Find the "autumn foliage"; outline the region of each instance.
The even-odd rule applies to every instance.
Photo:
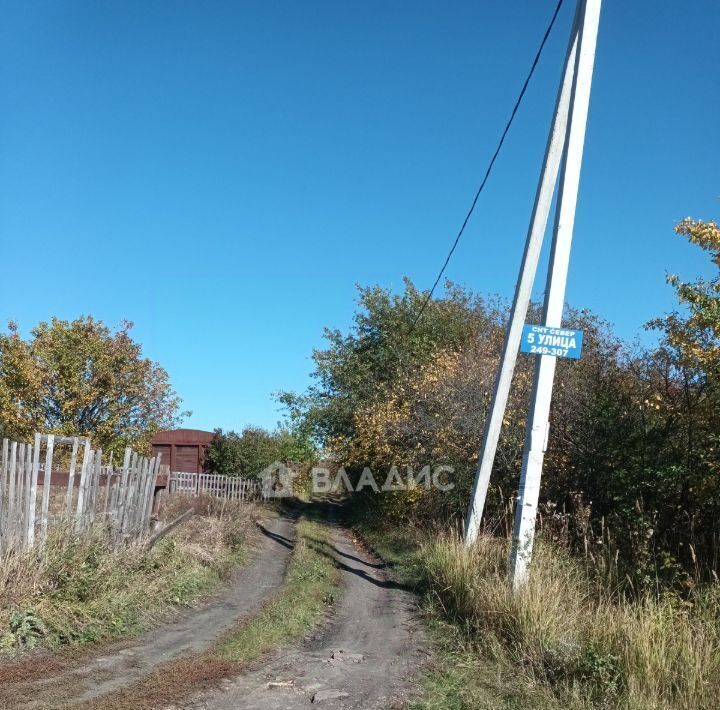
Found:
[[[171,428],[178,420],[180,400],[169,384],[167,372],[157,363],[142,356],[141,347],[130,335],[132,324],[127,321],[115,331],[88,315],[72,321],[56,319],[38,324],[27,339],[21,337],[17,324],[11,322],[6,333],[0,335],[0,422],[3,436],[25,441],[37,431],[69,435],[89,435],[95,446],[120,452],[124,446],[131,445],[140,450],[147,448],[154,432],[161,428]]]
[[[668,280],[678,293],[678,310],[647,325],[660,334],[658,346],[646,349],[620,341],[609,324],[590,312],[566,309],[564,324],[586,332],[582,360],[558,362],[542,493],[542,524],[550,530],[555,526],[584,554],[606,557],[618,576],[636,587],[664,580],[683,585],[713,574],[720,549],[720,488],[718,448],[720,433],[720,231],[715,223],[687,219],[675,231],[708,252],[718,274],[712,279],[687,283],[672,275]],[[413,325],[424,296],[409,281],[401,295],[379,288],[361,288],[354,326],[348,334],[327,330],[328,348],[315,352],[315,384],[302,395],[282,395],[291,415],[347,467],[381,469],[446,464],[453,466],[455,489],[450,493],[422,489],[376,496],[375,504],[388,516],[407,521],[459,524],[464,516],[502,344],[507,307],[449,284],[444,297],[430,302],[421,319]],[[506,527],[518,480],[532,372],[532,358],[520,355],[492,479],[487,524]],[[540,320],[536,310],[527,322]]]

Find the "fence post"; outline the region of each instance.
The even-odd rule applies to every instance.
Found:
[[[116,545],[119,540],[122,533],[122,528],[125,512],[127,488],[130,474],[131,451],[130,447],[125,447],[121,477],[118,483],[118,488],[116,497],[116,501],[115,522],[114,520],[115,529]]]
[[[88,469],[90,465],[92,451],[90,447],[90,440],[86,436],[84,444],[83,458],[81,466],[80,482],[78,488],[78,494],[76,507],[75,522],[77,528],[82,530],[87,487]]]
[[[136,490],[139,483],[139,457],[135,452],[131,452],[130,459],[130,472],[128,479],[127,490],[125,496],[125,502],[121,530],[121,541],[127,533],[132,521],[133,509]]]
[[[25,474],[23,512],[22,537],[22,546],[25,550],[28,546],[28,522],[30,515],[30,503],[32,479],[32,474],[34,450],[33,445],[29,444],[26,448]]]
[[[41,435],[37,432],[34,437],[33,460],[30,493],[28,505],[27,536],[27,545],[30,550],[34,546],[35,536],[36,506],[38,479],[40,461]]]
[[[54,444],[54,435],[50,433],[47,437],[47,443],[43,484],[42,510],[41,513],[41,538],[43,543],[47,540],[50,493]]]
[[[134,497],[131,514],[130,524],[129,528],[131,533],[135,533],[139,530],[141,522],[141,514],[144,504],[147,481],[149,477],[149,473],[150,463],[146,457],[141,457],[139,464],[137,484]]]
[[[106,477],[104,498],[103,511],[105,521],[107,523],[110,499],[110,494],[113,472],[112,462],[113,460],[113,454],[111,451],[109,462],[106,468]]]
[[[151,470],[148,487],[148,493],[143,522],[142,527],[144,532],[148,530],[152,513],[155,490],[158,475],[160,470],[162,454],[158,454],[155,463],[155,468]]]
[[[89,526],[93,526],[96,518],[97,501],[102,464],[102,449],[95,450],[95,458],[91,480],[91,491],[89,501],[88,522]]]
[[[5,487],[5,479],[8,460],[8,453],[9,441],[7,438],[3,438],[2,447],[2,461],[0,465],[0,555],[3,551],[4,544],[5,526],[4,515],[5,507],[3,504],[6,498]]]
[[[24,517],[24,501],[27,494],[24,486],[26,463],[26,443],[20,443],[19,447],[17,471],[15,511],[16,522],[15,526],[18,537],[18,542],[21,546],[24,535],[23,531]]]
[[[3,502],[6,498],[6,476],[8,464],[9,439],[3,437],[2,452],[2,467],[0,470],[0,530],[2,526],[2,511],[4,511]]]
[[[79,445],[79,438],[74,436],[69,470],[68,485],[66,495],[66,516],[68,519],[71,517],[72,499],[74,483],[75,472],[77,461],[77,456]]]
[[[15,534],[15,483],[17,464],[17,442],[12,441],[10,448],[9,472],[6,496],[6,508],[7,531],[6,535],[10,547]]]

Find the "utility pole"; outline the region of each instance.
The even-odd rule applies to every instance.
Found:
[[[561,326],[570,253],[572,240],[596,46],[601,0],[585,0],[579,49],[576,60],[576,73],[557,202],[550,266],[548,273],[542,323],[553,328]],[[543,355],[536,360],[535,373],[516,511],[511,558],[511,578],[513,587],[518,588],[526,581],[533,545],[542,468],[549,432],[549,417],[556,361],[556,357]]]
[[[553,119],[537,192],[499,369],[483,437],[483,442],[465,526],[465,542],[470,546],[477,537],[524,324],[526,317],[559,168],[562,163],[550,265],[543,316],[543,324],[560,327],[577,197],[601,0],[578,0]],[[518,498],[511,565],[513,586],[517,587],[525,580],[532,549],[540,479],[548,430],[548,421],[556,356],[540,355],[537,361]]]

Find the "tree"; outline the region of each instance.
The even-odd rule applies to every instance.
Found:
[[[667,280],[675,289],[681,309],[652,322],[649,326],[664,331],[664,348],[681,383],[678,411],[681,407],[684,424],[685,464],[693,478],[706,477],[708,470],[716,477],[720,470],[717,453],[720,446],[720,229],[715,222],[687,218],[676,225],[675,231],[708,253],[717,271],[711,278],[685,282],[677,275],[670,275]],[[720,488],[716,485],[711,497],[720,499]],[[692,485],[698,490],[700,485],[696,480]],[[708,485],[702,485],[709,496]]]
[[[709,278],[686,282],[674,275],[667,278],[677,293],[678,309],[649,324],[662,332],[661,342],[651,349],[628,345],[614,334],[611,325],[586,310],[566,309],[563,322],[585,333],[582,359],[558,361],[541,492],[545,521],[553,521],[572,544],[599,557],[618,551],[610,566],[641,587],[662,580],[687,582],[686,569],[695,577],[714,575],[720,553],[720,228],[715,222],[685,219],[674,231],[707,252],[716,270]],[[444,464],[454,467],[452,491],[402,491],[371,497],[380,514],[423,521],[463,520],[503,340],[507,310],[451,284],[441,298],[429,301],[419,321],[415,322],[424,298],[408,280],[404,292],[397,295],[378,287],[360,289],[359,305],[349,332],[326,331],[327,347],[314,353],[314,383],[304,395],[282,395],[294,425],[320,441],[352,474],[369,465],[374,470]],[[495,463],[486,511],[489,521],[500,516],[517,489],[533,365],[531,358],[519,358]],[[540,318],[537,304],[528,315],[528,323]]]
[[[355,314],[353,327],[347,335],[332,329],[325,329],[326,348],[313,352],[315,383],[302,395],[286,392],[280,393],[279,400],[287,408],[292,422],[310,434],[316,441],[326,444],[335,437],[353,436],[357,411],[385,396],[387,388],[417,367],[430,362],[439,350],[455,352],[484,333],[494,330],[502,337],[502,329],[499,325],[501,310],[496,303],[486,301],[450,283],[446,284],[445,298],[428,301],[421,319],[416,320],[426,296],[406,278],[404,292],[396,295],[380,287],[359,288],[358,309]]]
[[[309,438],[287,428],[280,428],[272,432],[259,427],[246,427],[240,435],[233,431],[225,432],[221,429],[215,429],[215,435],[206,452],[206,461],[211,471],[217,474],[250,478],[258,476],[263,470],[275,462],[308,464],[315,460],[315,449]]]
[[[21,338],[17,324],[10,322],[7,333],[0,334],[0,419],[3,435],[26,440],[36,431],[68,435],[90,436],[96,446],[119,453],[127,445],[146,450],[156,430],[175,427],[185,414],[180,412],[181,401],[170,385],[167,372],[157,363],[142,357],[141,346],[130,337],[132,323],[126,322],[114,331],[91,316],[83,316],[73,321],[54,319],[36,325],[28,339]]]
[[[685,520],[677,522],[690,536],[693,555],[717,561],[720,536],[720,428],[720,228],[716,222],[687,218],[676,225],[675,232],[707,252],[715,270],[710,278],[685,282],[677,275],[668,275],[668,281],[675,289],[680,308],[648,325],[664,332],[663,350],[677,384],[671,409],[676,421],[676,483],[674,494],[675,507],[684,512]]]
[[[698,279],[692,282],[683,282],[678,275],[669,275],[668,282],[674,287],[683,312],[675,312],[652,323],[654,327],[664,330],[668,346],[676,350],[684,366],[690,368],[700,377],[718,378],[720,374],[720,229],[715,222],[687,218],[676,225],[675,232],[707,252],[718,271],[711,279]]]

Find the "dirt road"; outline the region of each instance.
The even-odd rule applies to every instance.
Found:
[[[292,710],[317,706],[341,709],[362,709],[402,707],[405,699],[412,693],[414,674],[425,659],[422,649],[422,635],[415,611],[414,596],[391,581],[382,563],[354,544],[347,532],[336,529],[333,535],[334,556],[343,574],[343,597],[333,617],[315,638],[307,640],[303,648],[284,649],[215,690],[201,695],[182,705],[183,710]]]
[[[413,595],[392,581],[383,564],[358,545],[347,531],[333,525],[330,550],[325,546],[321,553],[331,555],[342,576],[342,597],[319,628],[300,645],[281,649],[249,666],[174,705],[158,704],[157,710],[290,710],[318,706],[341,709],[401,708],[412,693],[417,668],[425,661],[421,632]],[[187,614],[181,620],[96,655],[79,664],[35,662],[35,673],[1,673],[0,708],[68,708],[84,703],[87,708],[112,696],[112,708],[131,708],[118,690],[128,687],[131,696],[138,681],[152,682],[152,673],[163,679],[170,661],[181,662],[212,646],[216,639],[244,617],[249,617],[282,586],[295,539],[293,511],[263,527],[263,542],[256,560],[237,574],[230,588],[206,607]]]

